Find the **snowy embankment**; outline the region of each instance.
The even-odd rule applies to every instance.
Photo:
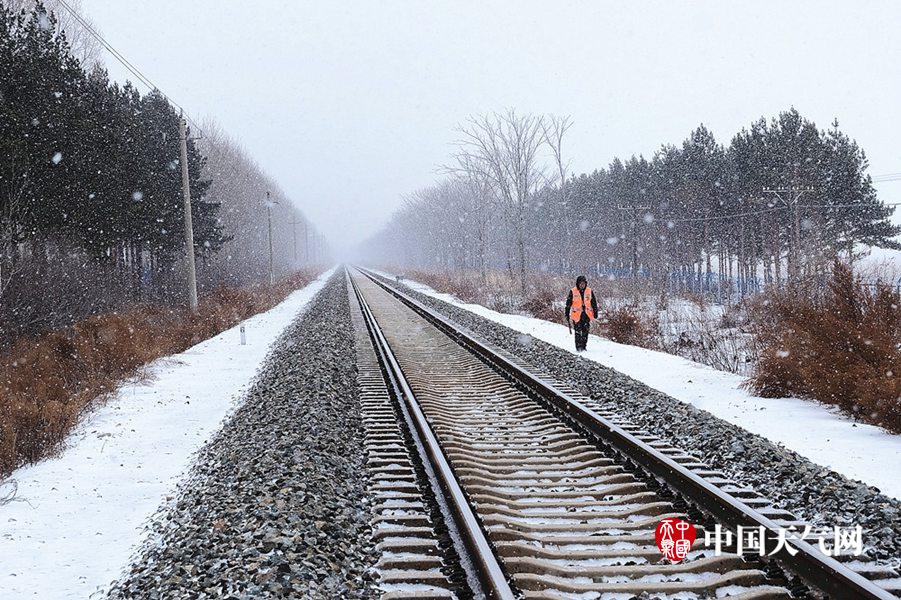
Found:
[[[668,395],[707,411],[719,418],[766,438],[842,475],[877,487],[885,494],[901,499],[901,437],[874,426],[855,422],[832,407],[814,401],[794,398],[760,398],[741,388],[743,377],[673,355],[619,343],[591,334],[584,357],[616,370]],[[405,279],[403,283],[413,289],[570,352],[575,352],[572,338],[565,326],[531,317],[500,313],[476,304],[467,304],[448,294],[438,292],[426,285]]]
[[[191,463],[192,455],[212,436],[239,403],[275,340],[320,290],[334,270],[330,270],[270,310],[243,321],[247,345],[240,345],[240,324],[181,353],[155,361],[146,367],[146,377],[122,385],[115,395],[85,418],[69,437],[62,455],[15,471],[0,490],[7,493],[17,486],[14,500],[0,507],[0,598],[83,598],[102,593],[126,566],[143,539],[145,523],[171,494]]]

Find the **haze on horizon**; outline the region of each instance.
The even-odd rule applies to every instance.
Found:
[[[834,119],[868,153],[871,175],[901,172],[899,152],[901,88],[897,75],[901,5],[896,3],[800,2],[795,3],[643,2],[625,5],[609,2],[379,2],[320,3],[261,0],[252,4],[209,0],[134,2],[84,0],[84,8],[106,39],[194,117],[211,116],[237,139],[320,229],[339,253],[376,232],[407,194],[434,182],[451,152],[455,125],[469,116],[514,107],[520,112],[568,114],[575,121],[565,147],[574,173],[590,172],[617,157],[650,156],[663,143],[679,143],[702,122],[726,145],[736,132],[762,116],[769,118],[792,105],[823,129]],[[882,200],[901,202],[901,181],[876,184]],[[108,55],[103,59],[113,79],[129,79],[125,69]]]

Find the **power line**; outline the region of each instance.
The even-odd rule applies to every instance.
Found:
[[[753,216],[787,210],[787,206],[778,206],[765,209],[740,213],[736,213],[703,217],[693,217],[673,219],[665,219],[665,223],[695,222],[699,222],[730,219],[749,216]],[[853,203],[851,204],[804,204],[798,206],[801,208],[839,208],[864,206],[860,203]],[[901,202],[896,202],[892,203],[881,203],[880,206],[893,207],[901,206]],[[613,224],[615,226],[629,224],[634,221],[624,221]]]
[[[852,203],[850,204],[809,204],[801,205],[801,207],[808,208],[831,208],[852,207],[865,206],[860,203]],[[893,203],[880,203],[881,206],[885,206],[892,207],[901,206],[901,202],[895,202]]]
[[[873,183],[881,183],[886,182],[897,181],[901,180],[901,172],[895,172],[893,173],[886,173],[877,175],[873,175],[871,178]]]
[[[722,215],[702,217],[691,217],[672,219],[666,219],[666,223],[694,222],[698,222],[718,220],[722,220],[740,217],[757,215],[761,214],[765,214],[782,210],[786,210],[786,206],[780,206],[771,208],[741,213],[735,213],[726,215]],[[633,221],[625,221],[619,224],[631,223]]]
[[[69,13],[74,18],[119,62],[141,82],[152,91],[156,91],[172,105],[180,110],[183,114],[187,115],[183,107],[173,100],[145,75],[120,52],[115,48],[79,14],[63,0],[57,0],[58,4],[64,7]],[[205,135],[203,131],[190,116],[185,116],[203,137]]]

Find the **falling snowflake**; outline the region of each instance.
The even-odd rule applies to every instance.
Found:
[[[139,202],[143,200],[143,193],[140,191],[134,191],[132,195],[133,200],[137,202]]]
[[[63,156],[61,152],[56,152],[51,159],[54,164],[59,164],[62,160]]]
[[[615,245],[619,242],[619,238],[615,236],[607,238],[606,243],[611,246]]]

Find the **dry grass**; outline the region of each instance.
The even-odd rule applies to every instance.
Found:
[[[826,293],[815,294],[812,290],[798,289],[770,295],[759,302],[755,311],[760,358],[748,387],[765,396],[774,397],[791,395],[809,397],[841,408],[866,420],[901,433],[901,295],[886,286],[870,286],[862,284],[845,264],[836,263]]]
[[[312,280],[313,272],[299,272],[274,285],[240,289],[220,288],[203,298],[197,314],[153,306],[141,306],[122,312],[87,318],[68,330],[46,334],[36,338],[18,340],[6,355],[0,357],[0,477],[7,475],[20,465],[42,459],[54,451],[79,418],[98,398],[115,389],[120,381],[135,374],[141,366],[160,357],[180,352],[233,326],[244,319],[270,308],[282,300],[291,292]]]

